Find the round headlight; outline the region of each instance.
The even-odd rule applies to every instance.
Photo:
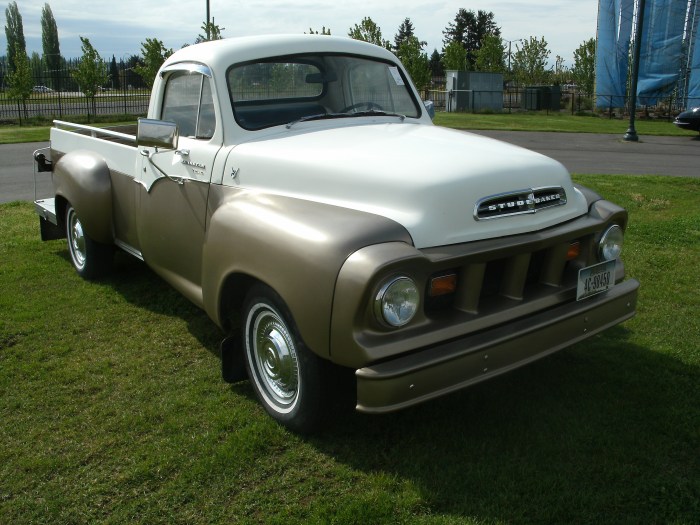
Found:
[[[419,292],[414,282],[409,277],[398,277],[389,281],[382,286],[377,295],[375,301],[375,314],[379,320],[384,322],[393,327],[399,327],[408,323],[414,316],[417,311],[419,303]]]
[[[609,227],[602,236],[599,243],[599,259],[602,261],[609,261],[617,259],[621,254],[623,243],[623,232],[621,227],[615,224]]]

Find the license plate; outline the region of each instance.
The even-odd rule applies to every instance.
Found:
[[[580,269],[578,276],[577,295],[577,300],[581,300],[606,291],[615,285],[615,261],[607,261],[599,264]]]

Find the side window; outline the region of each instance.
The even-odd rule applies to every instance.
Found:
[[[180,136],[200,139],[210,139],[215,131],[216,123],[210,80],[205,76],[198,73],[183,72],[173,73],[167,81],[161,116],[163,120],[173,121],[178,125]]]

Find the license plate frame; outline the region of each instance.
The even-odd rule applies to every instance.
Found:
[[[580,301],[607,291],[615,285],[615,276],[616,260],[603,262],[580,269],[578,274],[576,301]]]

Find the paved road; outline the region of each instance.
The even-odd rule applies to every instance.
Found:
[[[700,174],[700,139],[693,136],[674,137],[640,136],[640,141],[636,143],[622,141],[622,135],[576,133],[477,131],[477,133],[509,142],[542,153],[563,163],[570,172],[580,174],[616,174],[661,175],[699,178]]]
[[[667,137],[641,136],[639,143],[627,143],[621,140],[621,135],[569,133],[516,132],[496,131],[477,131],[477,133],[509,142],[545,154],[562,162],[572,173],[585,174],[649,174],[700,178],[700,140],[692,137]],[[49,143],[31,143],[12,145],[0,145],[0,203],[18,200],[33,201],[34,193],[32,151],[45,146]],[[50,196],[51,188],[49,173],[38,174],[38,198]]]

